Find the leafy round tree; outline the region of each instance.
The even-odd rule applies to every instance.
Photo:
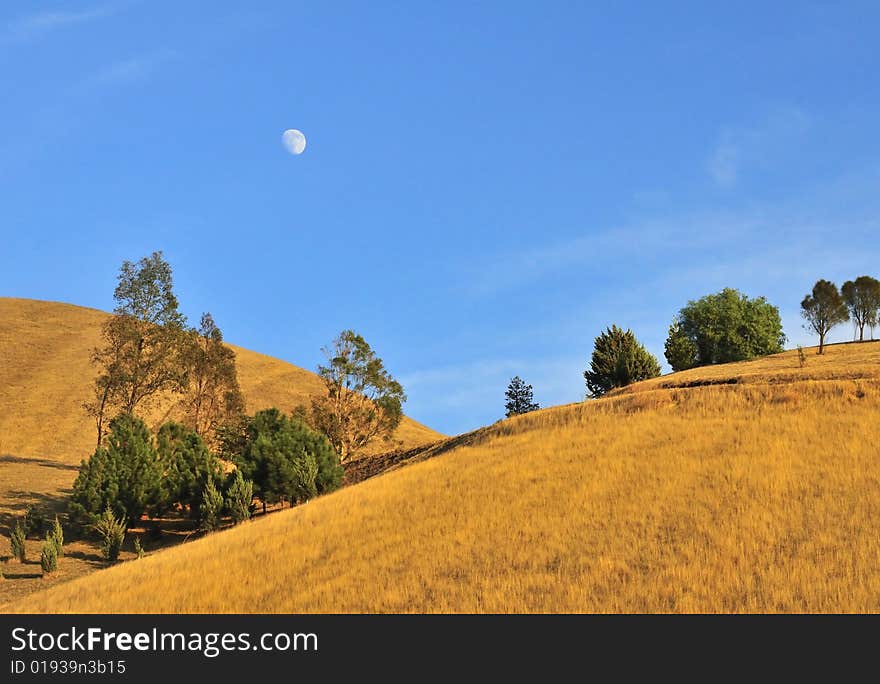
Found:
[[[675,371],[692,367],[741,361],[782,351],[785,340],[779,310],[762,297],[750,298],[734,289],[727,288],[719,292],[688,303],[679,313],[669,332],[666,344],[667,359]]]
[[[876,326],[880,317],[880,281],[872,277],[866,275],[844,283],[841,289],[841,294],[859,334],[859,341],[864,341],[864,330],[866,325],[872,328]]]
[[[824,354],[825,339],[829,331],[835,326],[848,320],[849,314],[846,304],[836,285],[830,281],[822,279],[816,282],[811,292],[801,302],[802,315],[807,321],[804,327],[815,332],[819,337],[818,354]]]
[[[511,379],[505,394],[506,400],[505,405],[506,417],[518,415],[537,410],[541,407],[534,401],[532,385],[525,383],[518,375]]]
[[[323,349],[328,361],[327,366],[318,366],[318,373],[324,382],[327,391],[325,395],[312,401],[311,422],[316,429],[325,434],[338,453],[341,461],[345,462],[376,439],[389,440],[402,419],[402,404],[407,400],[403,388],[386,369],[383,362],[362,336],[351,330],[345,330],[334,340],[332,347]]]
[[[110,508],[113,514],[123,518],[130,526],[161,499],[160,479],[161,475],[160,463],[153,445],[150,433],[143,421],[128,414],[122,414],[111,421],[106,446],[99,446],[90,459],[83,461],[73,487],[70,510],[73,517],[90,522],[105,509]]]
[[[594,349],[589,369],[583,373],[590,396],[598,397],[615,388],[622,387],[635,382],[660,376],[660,366],[656,358],[640,344],[631,330],[623,330],[613,325],[595,339]]]

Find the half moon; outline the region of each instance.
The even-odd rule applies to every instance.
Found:
[[[296,129],[287,129],[282,135],[282,142],[285,148],[293,155],[298,155],[302,153],[306,146],[306,139],[303,133]]]

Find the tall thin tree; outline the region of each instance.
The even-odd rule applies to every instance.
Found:
[[[114,296],[117,305],[112,316],[102,327],[103,346],[93,349],[92,362],[99,367],[92,400],[86,403],[85,410],[96,420],[98,444],[102,441],[105,418],[110,410],[131,414],[143,403],[162,393],[182,391],[186,384],[186,376],[180,356],[185,319],[178,309],[178,302],[173,290],[171,267],[159,251],[135,263],[124,261],[120,270]]]

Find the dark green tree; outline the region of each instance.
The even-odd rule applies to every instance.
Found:
[[[259,411],[242,429],[225,432],[221,451],[224,457],[235,462],[243,477],[253,482],[254,492],[262,501],[264,510],[266,505],[286,501],[292,502],[305,500],[311,496],[331,491],[341,484],[343,472],[337,453],[325,436],[315,431],[299,420],[287,417],[275,408]],[[313,482],[308,479],[313,470],[314,476]]]
[[[91,458],[83,461],[73,487],[70,508],[72,517],[81,521],[94,522],[94,517],[108,508],[130,526],[146,512],[160,504],[162,497],[160,482],[162,472],[160,463],[149,432],[143,421],[128,414],[122,414],[110,421],[110,431],[106,440],[106,446],[99,446]]]
[[[93,350],[92,361],[99,368],[92,399],[84,405],[88,414],[94,418],[99,446],[103,438],[105,417],[114,412],[134,414],[137,408],[164,392],[183,392],[187,383],[186,368],[182,359],[185,319],[178,309],[178,302],[173,290],[171,267],[159,251],[135,263],[125,261],[120,270],[114,295],[117,305],[112,316],[102,327],[103,345]]]
[[[186,336],[183,357],[188,383],[188,387],[181,401],[187,426],[193,429],[209,444],[216,445],[216,431],[220,425],[227,423],[244,412],[244,400],[238,383],[235,352],[223,342],[223,338],[210,313],[204,313],[201,319],[199,328],[190,330]]]
[[[690,367],[741,361],[782,351],[785,340],[778,308],[772,305],[764,297],[750,298],[734,289],[727,288],[719,292],[688,303],[679,313],[672,327],[666,344],[667,359],[675,371]]]
[[[665,356],[673,371],[680,371],[695,367],[697,364],[697,348],[695,343],[684,331],[678,319],[676,319],[670,326],[667,339],[665,343]]]
[[[519,376],[515,376],[510,382],[505,393],[506,400],[505,405],[506,417],[522,414],[537,410],[541,407],[534,401],[532,385],[525,383]]]
[[[156,505],[159,511],[176,506],[180,506],[189,510],[192,518],[198,519],[204,490],[210,481],[218,487],[223,479],[223,467],[219,459],[211,453],[201,437],[193,430],[178,423],[169,422],[161,426],[157,434],[156,449],[162,475],[161,482],[161,496]]]
[[[864,330],[866,326],[875,327],[880,317],[880,281],[872,277],[866,275],[844,283],[841,289],[841,293],[850,315],[858,331],[859,341],[864,341]]]
[[[805,328],[814,331],[819,337],[818,354],[824,354],[825,339],[829,331],[835,326],[848,320],[849,314],[846,304],[837,287],[834,283],[826,280],[818,280],[810,293],[801,302],[802,315],[806,320]]]
[[[595,339],[594,350],[592,355],[590,368],[583,373],[590,396],[598,397],[615,388],[622,387],[635,382],[660,376],[660,367],[657,359],[640,344],[631,330],[623,330],[613,325]]]
[[[363,337],[350,330],[344,330],[334,341],[331,347],[323,349],[328,361],[327,366],[318,366],[318,373],[325,384],[326,394],[313,401],[310,420],[314,428],[325,434],[339,455],[341,462],[347,461],[377,439],[389,441],[403,417],[402,406],[406,399],[403,388],[385,368],[383,363]]]

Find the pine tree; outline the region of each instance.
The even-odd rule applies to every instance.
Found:
[[[20,522],[17,522],[11,533],[10,538],[10,546],[13,558],[17,559],[19,562],[24,563],[26,560],[25,533],[23,528]]]
[[[209,480],[203,492],[202,502],[200,508],[200,513],[201,521],[200,528],[205,531],[212,531],[219,527],[224,501],[223,497],[214,484],[213,480]]]
[[[166,423],[158,430],[156,452],[162,474],[160,486],[161,494],[157,503],[159,510],[165,510],[177,505],[188,508],[193,519],[198,519],[203,492],[209,480],[220,483],[223,471],[221,462],[208,448],[200,436],[193,430],[179,423]]]
[[[506,417],[522,414],[537,410],[541,407],[534,401],[532,385],[525,383],[518,375],[511,379],[505,394],[506,400],[505,405]]]
[[[63,529],[57,515],[56,514],[51,531],[47,534],[47,539],[51,540],[55,546],[57,557],[63,557],[64,555],[63,547],[64,541]]]
[[[253,484],[250,480],[246,480],[243,476],[240,470],[236,469],[232,477],[231,483],[227,489],[226,500],[226,506],[233,520],[237,524],[243,522],[251,517],[251,512],[253,496]]]
[[[656,358],[652,355],[640,344],[631,330],[623,330],[613,325],[595,339],[590,369],[583,373],[590,395],[597,398],[612,389],[622,387],[635,382],[659,376],[660,366]]]
[[[126,532],[126,524],[123,517],[116,518],[109,505],[98,518],[94,528],[101,540],[101,549],[104,556],[108,561],[116,561],[123,545]]]
[[[58,562],[58,553],[55,541],[49,532],[42,546],[40,562],[42,570],[44,574],[49,574],[57,570]]]
[[[160,483],[161,473],[159,461],[148,429],[142,420],[127,414],[123,414],[112,419],[106,446],[98,447],[90,459],[82,462],[78,476],[74,484],[70,507],[71,515],[81,520],[90,521],[109,506],[117,516],[123,516],[129,526],[139,519],[144,512],[156,507],[161,497]]]

